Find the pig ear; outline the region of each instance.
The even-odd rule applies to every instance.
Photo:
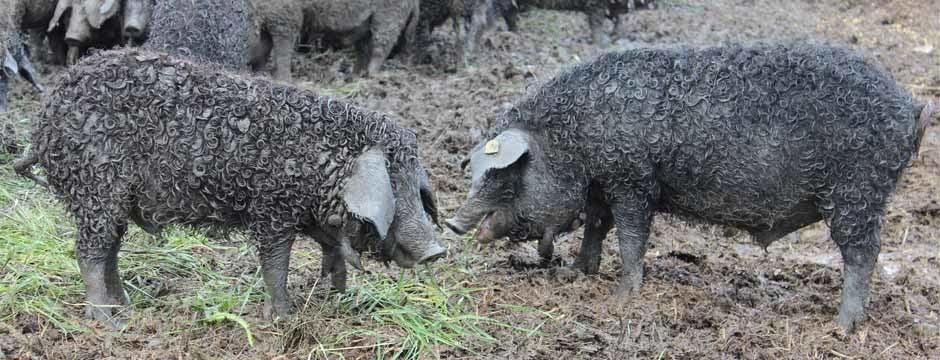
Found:
[[[348,210],[355,216],[372,224],[375,228],[381,239],[385,239],[395,214],[395,200],[387,167],[387,163],[383,150],[373,148],[368,150],[357,158],[353,172],[347,180],[342,193],[342,197]]]
[[[471,155],[470,162],[472,177],[472,181],[475,183],[481,179],[488,171],[507,168],[518,161],[524,155],[529,152],[529,135],[526,131],[515,129],[511,129],[503,132],[493,139],[487,142],[483,147],[479,148]]]
[[[5,49],[1,67],[0,70],[6,73],[11,78],[19,75],[32,84],[36,90],[41,93],[45,91],[39,81],[38,74],[28,58],[25,54],[25,51],[20,51],[19,61],[15,55],[14,57],[14,52],[9,49]]]
[[[100,29],[104,22],[109,19],[117,13],[120,7],[117,0],[93,0],[85,2],[85,12],[87,15],[89,24],[96,29]]]
[[[53,16],[51,20],[47,29],[47,32],[50,32],[55,29],[58,25],[60,21],[62,16],[72,5],[72,0],[58,0]]]
[[[430,216],[435,225],[440,226],[439,221],[439,213],[436,204],[436,197],[427,175],[426,171],[421,171],[419,177],[419,187],[422,204],[425,210]]]
[[[18,63],[14,57],[9,49],[4,49],[4,54],[2,65],[2,71],[6,73],[10,77],[15,77],[19,72],[19,67]]]

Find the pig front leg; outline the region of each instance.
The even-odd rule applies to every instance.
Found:
[[[276,317],[288,317],[293,311],[287,290],[287,278],[291,248],[293,241],[293,234],[269,234],[265,235],[254,233],[258,243],[258,249],[262,273],[266,291],[269,296],[264,305],[263,317],[267,320],[272,320]]]
[[[644,261],[652,219],[651,202],[642,191],[617,198],[613,208],[613,219],[616,226],[622,262],[622,271],[620,281],[616,293],[626,295],[634,295],[638,293],[642,282]]]
[[[830,233],[832,238],[838,245],[844,262],[842,291],[839,312],[836,322],[846,333],[852,333],[867,319],[866,310],[870,295],[870,281],[880,250],[880,221],[878,216],[874,216],[868,211],[853,209],[842,215],[838,204],[832,213],[836,214],[832,220]]]
[[[321,278],[330,278],[333,289],[340,293],[345,292],[347,281],[347,272],[344,258],[340,246],[331,246],[321,243],[321,246],[323,253],[321,272]]]
[[[609,207],[600,199],[594,197],[589,195],[588,204],[585,211],[586,215],[584,223],[585,229],[579,253],[572,267],[580,271],[585,274],[596,274],[599,270],[603,242],[613,225],[613,217]]]
[[[599,7],[587,10],[588,21],[591,33],[592,42],[594,46],[605,47],[610,44],[610,37],[605,32],[604,25],[607,18],[606,13],[606,8]]]

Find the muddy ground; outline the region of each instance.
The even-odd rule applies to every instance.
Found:
[[[620,266],[615,241],[608,237],[599,276],[585,276],[554,268],[532,268],[525,264],[536,256],[533,244],[516,243],[470,244],[445,230],[452,253],[440,265],[468,264],[472,271],[452,279],[478,289],[473,307],[477,313],[536,333],[496,326],[485,329],[499,341],[464,342],[465,350],[441,346],[421,357],[535,359],[582,358],[940,358],[940,193],[940,126],[935,122],[928,128],[918,161],[908,171],[892,201],[883,227],[881,261],[873,282],[869,319],[854,336],[843,337],[834,325],[841,279],[841,259],[823,223],[802,229],[799,239],[782,240],[764,250],[739,233],[727,229],[693,226],[665,217],[657,217],[646,259],[646,274],[641,294],[631,299],[611,296]],[[451,214],[465,195],[469,181],[458,165],[503,104],[522,94],[527,84],[550,76],[563,66],[589,58],[599,50],[590,44],[585,16],[575,13],[532,11],[524,14],[518,34],[500,29],[486,35],[482,53],[471,67],[455,67],[449,25],[434,33],[439,46],[431,65],[407,66],[392,60],[381,74],[366,80],[349,77],[353,57],[347,52],[305,53],[293,64],[296,84],[392,114],[419,133],[424,158],[445,214]],[[820,38],[842,43],[869,53],[920,99],[940,98],[940,0],[793,0],[671,0],[654,10],[627,15],[616,45],[682,42],[696,44],[774,38]],[[238,326],[222,327],[193,332],[163,333],[163,328],[185,328],[193,314],[160,314],[158,310],[140,309],[156,318],[118,337],[97,333],[66,335],[42,327],[41,320],[25,316],[12,325],[18,336],[0,336],[0,347],[7,356],[63,358],[307,358],[316,335],[285,343],[283,328],[261,328],[255,347],[248,347]],[[315,317],[304,330],[325,335],[359,323],[338,314],[300,314]],[[291,283],[297,301],[303,301],[303,284],[317,273],[318,264],[292,265]],[[35,98],[22,83],[14,89],[13,109],[27,115],[36,108]],[[569,264],[578,249],[580,233],[559,239],[556,250]],[[342,354],[350,358],[371,358],[377,355],[352,344]],[[369,265],[375,271],[396,272]],[[314,248],[301,241],[297,247]]]

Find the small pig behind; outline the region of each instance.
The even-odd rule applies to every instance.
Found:
[[[851,51],[823,44],[792,42],[690,48],[686,47],[640,48],[607,54],[568,69],[516,102],[512,108],[500,114],[486,141],[475,147],[470,155],[472,182],[467,200],[447,225],[459,234],[479,225],[478,236],[481,240],[506,236],[540,239],[540,253],[551,254],[551,240],[560,232],[569,231],[584,211],[585,234],[575,266],[586,273],[598,272],[602,239],[615,226],[623,264],[618,293],[638,293],[651,223],[655,212],[672,213],[689,219],[743,228],[764,246],[806,225],[825,219],[844,259],[843,290],[837,323],[849,333],[865,319],[871,274],[880,249],[880,228],[885,206],[903,170],[916,153],[933,106],[918,103],[883,70]]]

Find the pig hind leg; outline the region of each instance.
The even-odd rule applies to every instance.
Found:
[[[837,203],[833,211],[831,223],[831,237],[838,245],[844,262],[841,301],[837,324],[847,332],[851,332],[866,319],[865,308],[869,300],[870,290],[870,279],[880,251],[880,232],[881,204],[875,205],[871,202],[867,203],[858,203],[841,204]]]
[[[642,282],[644,261],[652,219],[651,202],[645,192],[633,190],[624,196],[618,197],[612,207],[613,213],[613,221],[617,229],[622,265],[620,283],[617,290],[617,294],[634,295],[638,293]]]
[[[86,201],[73,207],[76,217],[79,236],[76,245],[76,255],[82,277],[86,286],[86,296],[88,304],[86,308],[86,317],[99,321],[112,328],[119,328],[122,324],[113,317],[113,311],[117,306],[129,304],[123,288],[117,265],[117,257],[121,244],[121,240],[127,229],[126,214],[122,212],[123,206],[103,201]]]
[[[407,18],[397,17],[391,14],[379,14],[379,16],[373,16],[371,28],[371,39],[366,54],[359,54],[364,58],[368,58],[368,65],[364,70],[366,77],[378,73],[393,49],[402,32],[407,26]]]

